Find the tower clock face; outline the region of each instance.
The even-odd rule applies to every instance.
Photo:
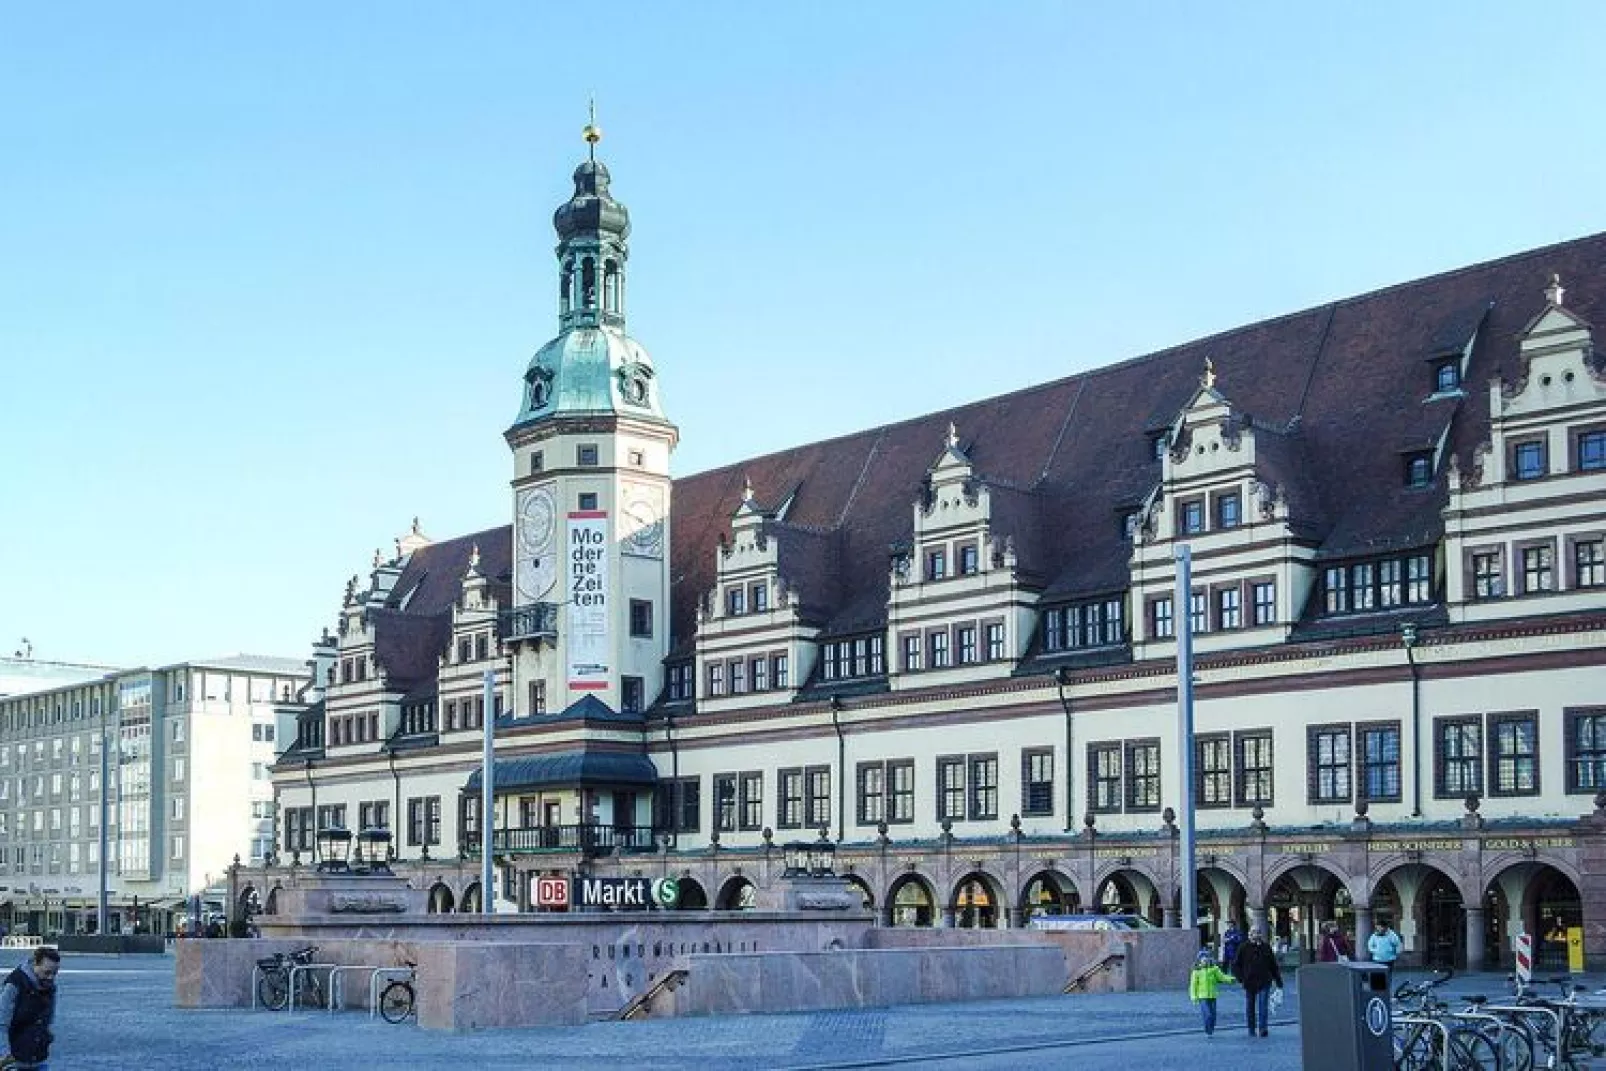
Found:
[[[623,547],[623,552],[633,556],[656,559],[663,558],[663,519],[656,494],[644,489],[639,489],[630,493],[626,500],[624,511],[628,532]]]
[[[556,507],[551,487],[544,486],[523,490],[519,495],[517,514],[518,536],[517,541],[516,582],[517,594],[521,603],[540,601],[551,591],[556,579],[556,549],[554,542],[556,527]]]

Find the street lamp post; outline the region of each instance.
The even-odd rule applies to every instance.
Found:
[[[100,790],[99,807],[97,933],[103,937],[108,933],[108,860],[109,838],[108,829],[109,807],[109,742],[106,724],[106,715],[103,708],[101,720],[100,757]]]
[[[494,771],[494,735],[495,721],[494,702],[495,672],[488,669],[483,675],[482,722],[483,730],[481,820],[481,906],[482,914],[495,914],[495,893],[493,881]]]

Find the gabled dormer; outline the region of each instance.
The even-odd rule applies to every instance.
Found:
[[[950,423],[939,453],[928,468],[920,495],[912,505],[912,534],[908,545],[897,548],[893,558],[887,612],[887,634],[892,650],[887,669],[894,689],[921,687],[959,676],[974,680],[978,667],[992,667],[1000,677],[1011,672],[1030,634],[1032,598],[1022,590],[1016,534],[1026,535],[1034,516],[1027,493],[993,486],[980,474],[955,425]]]
[[[1237,409],[1218,386],[1214,364],[1207,359],[1200,383],[1169,429],[1161,479],[1132,526],[1131,603],[1130,634],[1135,658],[1163,657],[1173,649],[1179,610],[1175,605],[1175,548],[1182,542],[1192,549],[1192,587],[1187,612],[1200,650],[1276,643],[1285,639],[1311,589],[1313,548],[1309,533],[1314,497],[1305,491],[1309,473],[1297,427],[1269,427]]]
[[[815,627],[806,620],[804,587],[827,579],[820,568],[823,534],[797,531],[784,521],[798,490],[794,487],[773,506],[763,506],[750,480],[745,480],[741,501],[730,517],[730,531],[716,547],[715,585],[699,608],[694,667],[699,708],[737,708],[791,700],[811,669]],[[801,577],[801,584],[789,583],[788,576]]]
[[[1497,377],[1489,383],[1490,437],[1475,452],[1470,473],[1453,463],[1449,472],[1449,500],[1445,511],[1447,592],[1452,620],[1469,621],[1597,607],[1606,583],[1606,379],[1594,349],[1591,324],[1565,305],[1565,288],[1555,275],[1544,291],[1544,305],[1518,336],[1520,373],[1515,383]]]

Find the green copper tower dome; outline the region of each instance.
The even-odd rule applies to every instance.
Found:
[[[631,230],[628,209],[611,195],[609,169],[595,158],[595,147],[602,134],[593,122],[584,129],[590,157],[573,172],[574,194],[554,212],[553,220],[559,241],[556,250],[559,267],[559,335],[536,352],[524,375],[523,399],[514,427],[558,417],[614,415],[665,421],[651,357],[625,330],[627,239]]]

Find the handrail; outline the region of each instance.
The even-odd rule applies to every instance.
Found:
[[[655,980],[639,995],[626,1004],[617,1017],[619,1021],[627,1021],[645,1017],[649,1006],[658,995],[664,992],[672,992],[679,988],[689,978],[689,969],[677,968],[669,971]]]
[[[1081,990],[1091,978],[1100,973],[1110,970],[1118,962],[1123,962],[1126,956],[1125,952],[1109,952],[1102,958],[1096,961],[1085,968],[1077,975],[1068,981],[1061,993],[1068,994]]]

